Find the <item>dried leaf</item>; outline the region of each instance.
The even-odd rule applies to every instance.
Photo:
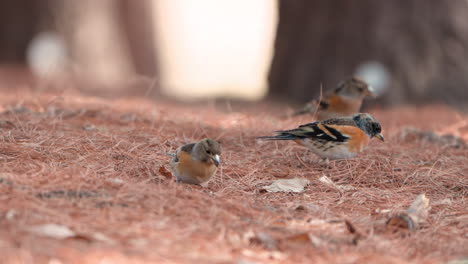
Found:
[[[119,178],[110,178],[106,180],[107,182],[117,185],[121,185],[125,183],[125,181]]]
[[[375,213],[386,214],[390,213],[392,211],[389,209],[384,209],[376,208],[375,211]]]
[[[400,215],[394,216],[390,218],[387,220],[386,225],[387,231],[389,231],[393,233],[402,230],[413,230],[417,227],[416,226],[413,220],[406,214],[402,214]]]
[[[426,194],[421,194],[416,197],[416,198],[411,205],[407,210],[408,215],[418,224],[423,222],[427,219],[429,212],[430,209],[429,200],[425,195]]]
[[[44,225],[40,225],[29,228],[29,231],[38,235],[49,237],[57,239],[64,239],[77,236],[76,235],[76,233],[67,227],[62,225],[54,224],[42,224]]]
[[[426,221],[430,210],[429,199],[423,194],[419,194],[416,198],[412,203],[405,213],[400,214],[392,217],[388,219],[386,223],[387,231],[396,232],[403,229],[408,230],[413,230],[417,229],[420,224]]]
[[[163,176],[168,179],[172,178],[172,173],[165,168],[164,166],[160,166],[159,171],[159,173]]]
[[[275,181],[271,184],[267,186],[264,187],[265,190],[269,192],[294,192],[299,193],[304,191],[305,186],[307,186],[310,182],[309,180],[305,179],[298,178],[294,178],[292,179],[280,179]]]
[[[347,229],[349,232],[350,233],[354,235],[352,239],[352,244],[357,245],[358,241],[362,238],[363,238],[363,236],[349,220],[345,219],[344,221]]]
[[[449,261],[449,262],[446,263],[448,264],[468,264],[468,258],[465,257],[464,259],[462,256],[462,258]]]
[[[292,235],[285,238],[282,242],[285,243],[295,243],[306,244],[310,244],[316,247],[318,247],[322,245],[323,243],[323,241],[319,238],[309,233],[300,233],[298,234]]]
[[[305,242],[309,243],[311,241],[310,239],[310,235],[307,233],[300,233],[298,234],[297,234],[287,237],[285,240],[289,242],[298,242],[305,243]]]
[[[14,209],[10,209],[10,211],[9,209],[5,215],[5,218],[10,221],[13,221],[17,215],[19,213]]]
[[[269,263],[273,261],[274,260],[278,260],[280,261],[285,259],[286,255],[283,253],[279,251],[263,251],[246,249],[242,249],[240,252],[242,256],[258,259],[262,259],[266,261],[268,261],[264,263]]]
[[[114,240],[99,232],[90,234],[79,234],[73,231],[69,228],[65,226],[57,224],[44,224],[29,228],[28,231],[29,231],[37,235],[44,236],[57,239],[72,239],[81,240],[87,242],[97,241],[102,242],[109,244],[113,244],[117,243]]]
[[[277,247],[277,242],[270,234],[263,232],[259,232],[254,236],[250,238],[250,243],[264,246],[266,249],[275,250]]]
[[[335,187],[335,183],[329,178],[327,176],[323,176],[318,179],[318,180],[323,183],[329,185],[331,185]]]
[[[97,241],[103,242],[109,244],[115,244],[116,242],[114,240],[103,234],[98,232],[91,234],[91,238]]]
[[[86,124],[82,126],[82,129],[86,131],[93,131],[97,130],[96,126],[92,124]]]
[[[357,231],[353,224],[350,221],[346,219],[345,222],[346,227],[348,231],[352,234],[358,233],[357,232]]]
[[[238,264],[257,264],[260,262],[256,262],[245,259],[240,259],[235,263]]]
[[[325,176],[320,177],[318,180],[323,183],[327,185],[329,185],[341,191],[346,191],[355,190],[356,188],[352,186],[346,185],[339,185],[334,183],[331,179],[324,175]]]

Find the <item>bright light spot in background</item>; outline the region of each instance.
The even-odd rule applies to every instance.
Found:
[[[390,73],[383,64],[375,61],[368,61],[359,65],[356,71],[356,75],[364,80],[373,88],[373,92],[379,96],[384,93],[387,88],[389,84],[390,78]]]
[[[277,21],[276,1],[267,0],[159,0],[153,2],[156,29],[155,40],[160,63],[161,83],[163,90],[169,94],[183,98],[217,96],[230,96],[251,99],[258,99],[267,93],[267,73],[271,62],[272,50]]]
[[[65,65],[66,61],[67,52],[66,51],[66,46],[63,40],[57,33],[51,32],[41,32],[35,36],[28,46],[26,56],[28,64],[32,71],[37,75],[41,76],[45,76],[57,73],[62,70]]]

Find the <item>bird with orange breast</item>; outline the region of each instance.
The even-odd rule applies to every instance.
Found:
[[[261,139],[272,140],[291,140],[310,149],[313,153],[326,160],[343,159],[354,157],[365,149],[374,136],[384,142],[381,126],[375,117],[367,113],[359,113],[349,117],[334,118],[302,125],[295,129],[276,131],[277,135],[273,136],[258,137]]]
[[[292,114],[295,116],[309,113],[312,114],[316,113],[317,120],[323,120],[338,117],[350,116],[359,112],[364,99],[369,96],[373,97],[377,96],[372,92],[372,88],[364,81],[356,77],[352,77],[338,84],[337,88],[327,94],[319,100],[313,100],[308,103],[301,109]]]
[[[186,144],[178,148],[174,154],[168,154],[174,157],[171,159],[171,168],[177,182],[181,182],[198,185],[203,187],[207,187],[209,181],[215,174],[220,163],[221,147],[220,143],[218,141],[208,138],[206,138],[195,143]]]

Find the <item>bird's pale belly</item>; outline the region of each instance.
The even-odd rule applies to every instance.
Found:
[[[298,143],[308,148],[315,154],[322,158],[335,159],[344,159],[353,157],[358,154],[350,151],[344,142],[330,142],[323,143],[323,142],[315,140],[313,141],[309,139],[305,139]]]
[[[172,162],[171,166],[176,177],[177,181],[180,181],[192,184],[200,184],[206,182],[216,173],[217,167],[212,164],[207,164],[197,161],[190,160],[186,159],[181,159],[180,162]]]

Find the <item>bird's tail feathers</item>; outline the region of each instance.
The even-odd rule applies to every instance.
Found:
[[[287,131],[275,131],[275,133],[279,133],[277,135],[273,136],[267,136],[257,137],[257,139],[270,140],[294,140],[299,138],[301,138]]]

